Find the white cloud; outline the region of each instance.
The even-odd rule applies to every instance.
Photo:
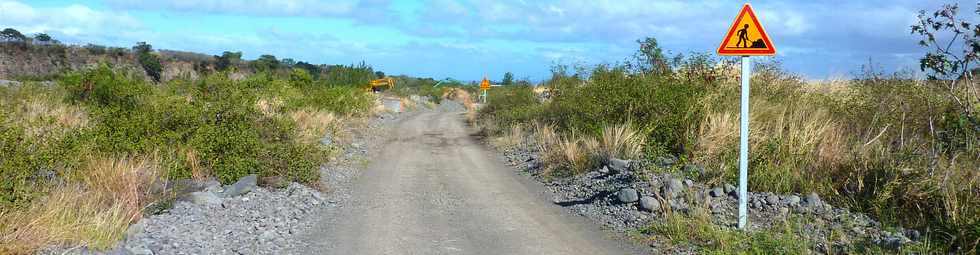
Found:
[[[123,31],[138,29],[143,27],[142,23],[135,18],[125,13],[110,12],[94,10],[84,5],[71,5],[63,7],[47,8],[36,8],[20,2],[0,0],[0,26],[17,28],[23,33],[29,34],[45,32],[74,36],[85,36],[117,34]]]
[[[386,1],[368,1],[346,0],[319,1],[315,0],[168,0],[146,1],[114,0],[106,0],[107,4],[114,7],[124,9],[164,10],[184,12],[212,13],[246,15],[269,16],[310,16],[315,17],[348,16],[356,14],[360,9],[362,3],[366,5],[379,5],[374,7],[381,7],[381,5],[387,5]]]

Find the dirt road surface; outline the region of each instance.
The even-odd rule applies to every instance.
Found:
[[[545,188],[523,176],[518,175],[498,158],[497,154],[483,147],[464,123],[460,113],[425,112],[400,120],[388,134],[386,140],[363,174],[355,183],[351,199],[337,212],[322,216],[312,231],[304,236],[313,246],[303,253],[316,254],[634,254],[636,250],[625,241],[616,240],[581,217],[568,214],[550,201]]]

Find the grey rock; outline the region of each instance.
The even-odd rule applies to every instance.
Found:
[[[694,182],[692,180],[688,179],[686,179],[685,181],[684,179],[684,184],[688,187],[692,187],[694,186]]]
[[[672,209],[676,211],[684,211],[689,208],[688,207],[685,201],[681,199],[676,199],[674,200],[670,200],[669,203]]]
[[[630,160],[626,160],[614,158],[610,158],[607,163],[608,168],[611,172],[615,173],[628,171],[630,166],[632,162]]]
[[[215,194],[210,192],[202,191],[196,191],[198,192],[193,192],[188,195],[187,200],[194,204],[199,205],[205,206],[219,204],[221,203],[221,198]]]
[[[882,239],[879,244],[883,247],[887,249],[895,250],[899,250],[905,242],[902,237],[890,236],[889,236]]]
[[[235,183],[229,186],[224,194],[226,197],[230,197],[242,195],[246,194],[252,191],[257,188],[257,175],[253,174],[241,178]]]
[[[125,239],[128,240],[132,240],[136,238],[138,234],[139,234],[143,233],[145,229],[146,223],[145,221],[140,221],[136,223],[131,225],[130,225],[125,233]]]
[[[606,174],[610,172],[610,170],[608,166],[603,166],[603,167],[598,169],[598,172],[604,174]]]
[[[660,201],[655,198],[648,196],[643,196],[645,197],[640,198],[640,207],[641,209],[646,211],[653,212],[661,209],[661,205]]]
[[[223,192],[224,190],[220,183],[216,180],[208,180],[203,183],[204,188],[203,190],[208,192],[219,193]]]
[[[674,198],[678,197],[683,194],[685,187],[683,183],[680,179],[675,178],[671,178],[663,188],[663,192],[666,197],[670,198]]]
[[[816,208],[821,206],[822,202],[819,196],[819,195],[814,192],[810,192],[806,197],[806,201],[805,206],[811,208]]]
[[[672,156],[659,156],[661,157],[657,157],[655,163],[659,166],[663,168],[671,167],[672,166],[676,163],[676,159]]]
[[[767,195],[765,200],[768,204],[773,205],[778,205],[780,200],[778,196],[774,194],[770,194],[768,195]]]
[[[320,143],[323,145],[329,146],[333,144],[333,140],[332,136],[328,135],[327,135],[320,139]]]
[[[153,251],[150,250],[145,247],[141,246],[136,246],[132,247],[127,247],[125,248],[127,253],[133,255],[154,255]]]
[[[639,197],[638,198],[638,193],[635,189],[629,188],[625,188],[620,190],[617,194],[617,196],[620,202],[625,203],[632,203],[638,201]]]
[[[729,194],[733,194],[736,192],[736,188],[734,185],[728,184],[726,184],[725,183],[724,188],[725,193]]]
[[[921,234],[918,230],[912,229],[907,229],[903,232],[905,232],[905,234],[910,240],[915,241],[919,241],[921,238]]]
[[[262,241],[269,241],[274,239],[276,235],[276,233],[270,230],[268,230],[259,235],[259,240]]]
[[[713,197],[721,197],[725,195],[723,188],[719,187],[715,187],[709,191],[709,194]]]
[[[791,195],[786,198],[786,203],[790,205],[791,206],[797,206],[801,202],[801,198],[799,196],[795,195]]]

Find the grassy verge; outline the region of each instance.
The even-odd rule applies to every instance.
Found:
[[[330,135],[335,141],[343,139],[343,127],[348,121],[368,114],[374,103],[374,97],[355,86],[333,86],[270,74],[259,74],[235,81],[224,73],[216,73],[197,80],[175,80],[162,84],[152,84],[104,65],[93,69],[65,74],[54,86],[32,83],[11,87],[0,87],[0,151],[3,155],[0,162],[0,254],[32,253],[48,245],[84,245],[98,249],[108,248],[121,238],[128,225],[138,220],[147,209],[157,207],[168,194],[161,184],[170,180],[214,178],[227,185],[248,174],[319,186],[319,166],[328,159],[333,149],[320,143],[320,138]]]
[[[937,251],[975,252],[980,242],[980,141],[980,123],[948,95],[954,93],[979,110],[980,102],[966,85],[955,91],[945,90],[942,81],[922,81],[898,74],[890,77],[871,75],[851,80],[813,83],[783,71],[774,65],[760,65],[752,78],[750,188],[755,191],[818,193],[836,205],[871,214],[883,222],[928,231]],[[635,73],[620,67],[601,66],[591,71],[570,75],[559,71],[543,84],[547,97],[527,87],[497,88],[490,91],[490,104],[480,110],[478,124],[491,134],[500,137],[516,137],[515,132],[530,131],[540,140],[547,174],[559,176],[594,170],[597,160],[613,156],[596,144],[611,134],[611,127],[628,125],[642,138],[642,154],[629,156],[652,159],[666,154],[676,156],[681,162],[703,165],[706,171],[686,172],[679,168],[654,171],[679,171],[697,180],[711,184],[734,183],[737,171],[738,103],[738,85],[730,65],[704,65],[704,59],[690,59],[670,73]]]

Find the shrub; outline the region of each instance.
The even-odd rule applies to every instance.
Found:
[[[161,78],[162,72],[162,65],[159,56],[153,53],[152,46],[142,41],[132,48],[137,55],[137,58],[140,64],[143,68],[148,76],[152,78],[155,81],[159,82]]]
[[[289,76],[289,80],[292,85],[296,87],[303,88],[309,87],[313,82],[312,77],[307,70],[299,68],[293,68]]]
[[[502,87],[496,87],[488,92],[488,100],[489,104],[479,110],[478,114],[482,117],[492,117],[494,123],[492,123],[493,128],[492,132],[504,131],[503,128],[507,128],[520,123],[528,123],[535,119],[540,117],[543,106],[538,100],[531,88],[526,86],[506,86]]]
[[[83,103],[96,109],[105,108],[111,108],[121,110],[130,110],[136,108],[140,102],[140,97],[150,92],[150,87],[138,79],[113,70],[108,64],[103,63],[93,69],[80,72],[73,72],[64,76],[59,84],[64,87],[68,94],[68,99],[70,102]]]
[[[374,96],[361,89],[347,86],[329,87],[312,87],[304,91],[304,95],[287,99],[286,106],[289,110],[300,109],[306,107],[311,107],[335,113],[341,115],[365,115],[374,103]]]
[[[98,122],[86,135],[104,152],[115,155],[154,153],[162,148],[182,148],[164,153],[168,156],[168,177],[173,179],[194,177],[206,172],[228,184],[243,176],[251,174],[295,176],[297,181],[313,185],[317,179],[317,166],[324,158],[309,155],[321,155],[318,148],[311,148],[296,141],[295,123],[290,119],[274,114],[265,114],[257,108],[258,94],[281,90],[283,81],[265,82],[274,79],[269,76],[263,76],[240,82],[232,81],[223,73],[210,75],[196,82],[174,81],[161,88],[153,88],[140,81],[120,75],[105,66],[99,68],[66,76],[62,83],[70,92],[69,100],[82,103],[95,113]],[[355,106],[343,105],[353,111]]]
[[[624,69],[601,66],[593,70],[590,78],[583,84],[564,84],[553,87],[556,92],[552,101],[545,111],[543,118],[546,122],[557,124],[560,129],[569,130],[598,135],[606,125],[630,122],[636,123],[648,138],[651,146],[669,149],[678,153],[682,152],[683,145],[688,144],[686,135],[691,124],[700,120],[695,106],[704,90],[703,86],[654,75],[633,75],[626,73]]]
[[[87,159],[83,170],[67,177],[68,181],[65,185],[55,187],[50,193],[23,210],[10,212],[0,212],[0,254],[28,254],[50,245],[83,244],[95,249],[108,249],[121,239],[128,226],[141,218],[143,208],[150,204],[159,194],[153,192],[154,184],[159,181],[158,163],[153,158],[145,157],[111,159]]]

